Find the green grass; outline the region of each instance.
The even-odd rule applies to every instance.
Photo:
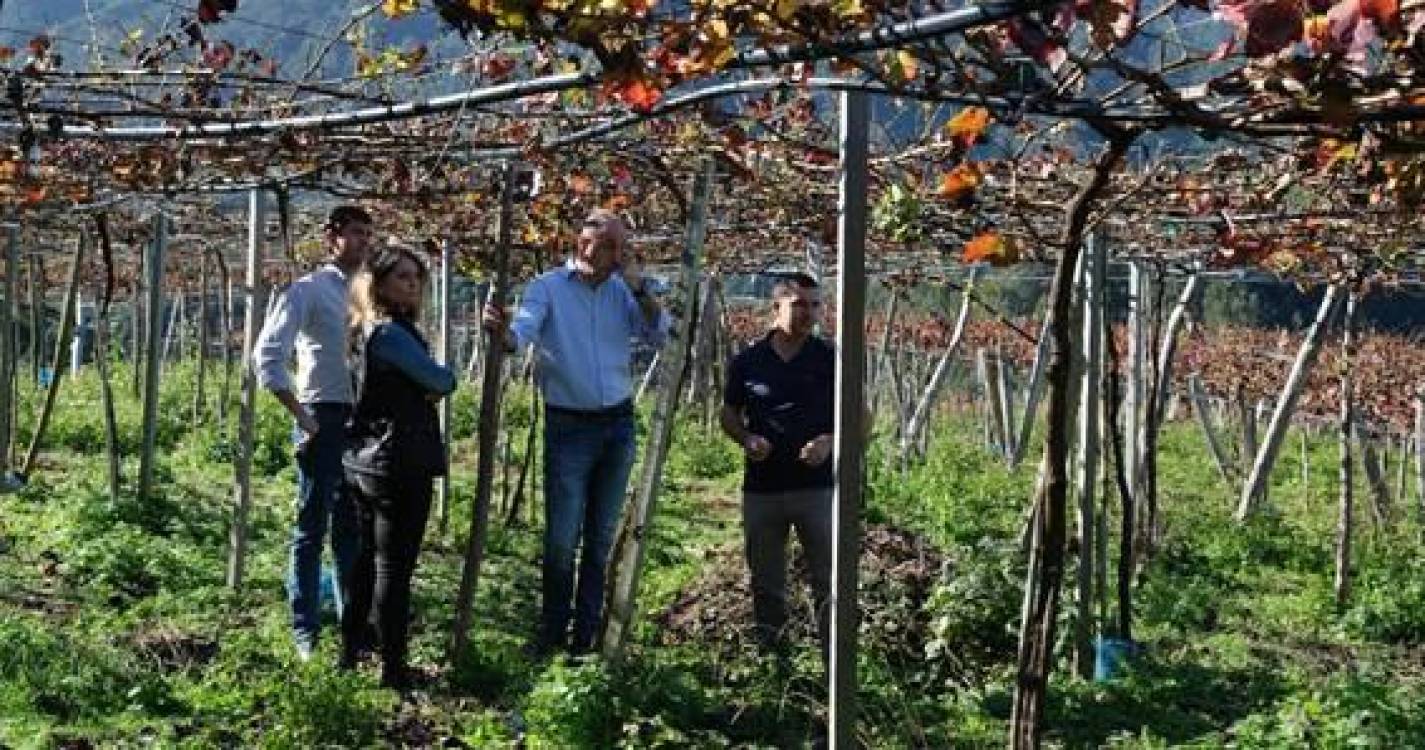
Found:
[[[296,663],[288,641],[282,579],[293,489],[286,421],[272,398],[261,399],[246,585],[239,594],[223,587],[235,427],[192,416],[193,367],[177,365],[165,376],[154,498],[135,499],[139,410],[122,369],[116,375],[125,492],[116,503],[107,496],[97,384],[92,373],[65,383],[39,468],[26,489],[0,498],[0,744],[17,747],[148,744],[163,747],[372,747],[463,742],[474,747],[803,747],[825,715],[820,661],[812,644],[802,643],[783,661],[759,657],[732,633],[718,643],[662,645],[654,617],[641,617],[624,660],[532,663],[524,652],[538,608],[539,495],[512,527],[497,513],[476,607],[472,646],[463,662],[448,665],[444,656],[473,491],[475,388],[457,395],[455,499],[444,539],[432,527],[416,581],[412,660],[433,676],[419,703],[403,706],[366,671],[339,673],[330,637],[313,664]],[[1243,526],[1230,521],[1237,494],[1209,465],[1194,425],[1167,428],[1160,461],[1165,540],[1136,591],[1136,633],[1145,650],[1118,682],[1085,682],[1056,667],[1048,710],[1048,742],[1055,747],[1404,747],[1425,745],[1425,684],[1418,654],[1425,639],[1425,572],[1416,520],[1401,510],[1395,527],[1374,530],[1362,515],[1353,601],[1337,612],[1331,596],[1335,444],[1323,439],[1311,446],[1305,483],[1296,435],[1272,479],[1269,507]],[[926,462],[903,472],[884,455],[890,442],[878,437],[869,448],[866,519],[922,534],[946,560],[918,611],[868,611],[860,661],[861,737],[871,747],[1002,747],[1007,727],[1024,565],[1017,542],[1036,461],[1011,472],[979,447],[974,424],[949,414],[937,427]],[[701,578],[712,559],[740,561],[736,498],[740,459],[728,443],[690,418],[681,422],[666,468],[641,597],[645,614],[663,609]],[[531,413],[529,391],[516,387],[506,403],[513,461],[521,461]],[[924,654],[910,660],[896,651],[891,625],[924,620]],[[22,386],[20,437],[27,440],[38,394]],[[1069,633],[1068,606],[1059,633]]]

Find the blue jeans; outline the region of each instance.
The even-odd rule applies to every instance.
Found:
[[[546,412],[545,452],[546,520],[543,553],[543,581],[542,638],[551,645],[563,645],[571,616],[571,593],[573,597],[574,647],[582,650],[591,647],[600,622],[603,601],[606,564],[616,533],[635,453],[635,430],[632,416],[600,417],[578,416],[548,408]],[[582,537],[583,549],[578,568],[577,594],[575,589],[575,554]]]
[[[319,431],[305,445],[299,444],[305,433],[294,427],[294,440],[299,446],[296,457],[298,480],[297,516],[291,542],[287,586],[294,636],[300,641],[315,643],[320,627],[320,584],[322,545],[330,525],[331,547],[336,569],[333,577],[339,617],[343,594],[341,587],[359,552],[360,532],[354,506],[344,489],[342,454],[345,441],[345,425],[352,407],[338,403],[317,403],[304,405],[319,423]]]

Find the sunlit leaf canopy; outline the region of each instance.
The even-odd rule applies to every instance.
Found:
[[[858,0],[675,3],[619,0],[397,0],[351,4],[339,24],[318,29],[298,18],[256,29],[235,0],[173,1],[163,10],[54,30],[13,28],[0,60],[6,69],[0,199],[28,230],[46,236],[77,230],[76,210],[110,213],[117,238],[142,241],[146,215],[161,205],[188,232],[236,240],[243,232],[237,192],[258,185],[282,190],[294,212],[280,256],[308,253],[321,195],[370,203],[393,233],[413,240],[452,240],[471,270],[484,265],[492,243],[495,162],[514,158],[541,170],[542,194],[523,208],[516,239],[526,271],[567,251],[578,215],[597,204],[627,212],[650,260],[673,259],[682,238],[688,177],[710,159],[719,174],[708,250],[713,267],[743,271],[799,262],[833,244],[837,159],[836,91],[878,91],[873,135],[871,269],[908,283],[941,277],[963,259],[1005,264],[1054,256],[1067,203],[1107,139],[1134,140],[1090,219],[1116,255],[1213,266],[1257,266],[1300,278],[1393,278],[1419,271],[1420,201],[1425,192],[1425,82],[1421,82],[1425,4],[1384,2],[1233,2],[917,3]],[[304,59],[281,59],[274,38],[290,32],[312,37]]]

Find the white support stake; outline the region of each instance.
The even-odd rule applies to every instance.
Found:
[[[1079,560],[1077,568],[1077,619],[1075,629],[1075,663],[1078,674],[1086,678],[1092,677],[1094,658],[1092,638],[1093,633],[1094,537],[1098,525],[1095,519],[1096,492],[1098,488],[1100,427],[1099,386],[1102,349],[1103,307],[1105,275],[1104,243],[1096,234],[1090,234],[1085,240],[1082,281],[1082,332],[1078,342],[1082,364],[1078,416],[1078,433],[1075,475],[1078,496]]]
[[[450,323],[451,303],[450,285],[453,274],[453,265],[451,241],[447,239],[441,243],[439,278],[439,341],[438,362],[449,367],[452,357],[452,339]],[[439,477],[436,488],[438,528],[445,530],[448,526],[450,495],[449,471]],[[440,428],[446,454],[450,455],[452,442],[450,433],[452,398],[443,398],[440,403],[439,410]]]
[[[140,461],[140,479],[138,496],[142,500],[148,500],[152,488],[160,371],[160,343],[158,332],[162,324],[162,288],[168,229],[167,217],[161,211],[154,216],[153,227],[154,236],[149,246],[149,255],[145,264],[147,300],[148,328],[150,334],[147,338],[144,366],[142,432],[143,440]]]
[[[244,316],[244,335],[240,363],[242,374],[239,419],[239,444],[235,463],[234,510],[230,529],[229,554],[226,583],[233,589],[241,588],[244,573],[247,518],[251,502],[251,470],[257,390],[256,375],[251,359],[253,350],[263,319],[259,316],[265,308],[264,299],[265,293],[262,273],[265,218],[265,196],[260,188],[249,191],[248,249],[246,271],[246,302]]]
[[[1265,492],[1271,470],[1310,370],[1318,354],[1330,320],[1336,308],[1341,289],[1340,285],[1334,284],[1327,287],[1315,319],[1303,341],[1283,391],[1279,397],[1264,439],[1257,455],[1250,475],[1245,483],[1235,517],[1239,522],[1245,520]]]
[[[829,740],[830,750],[850,750],[857,747],[854,730],[856,713],[857,589],[864,440],[863,442],[865,322],[865,250],[868,182],[867,166],[870,99],[863,91],[841,93],[841,121],[837,299],[837,350],[834,465],[835,471],[830,653]]]

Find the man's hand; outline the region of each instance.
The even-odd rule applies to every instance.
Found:
[[[759,462],[766,459],[770,454],[772,447],[771,443],[765,438],[759,435],[753,434],[749,434],[743,442],[743,448],[746,455],[751,462]]]
[[[506,312],[501,308],[492,303],[488,303],[484,306],[482,318],[483,327],[488,332],[502,335],[506,332],[508,325]]]
[[[496,336],[507,351],[514,351],[514,341],[509,331],[508,322],[508,315],[504,309],[488,302],[484,308],[482,318],[483,328],[492,335]]]
[[[830,456],[832,448],[832,436],[828,434],[823,434],[807,442],[800,452],[799,458],[804,464],[814,467],[822,465]]]

